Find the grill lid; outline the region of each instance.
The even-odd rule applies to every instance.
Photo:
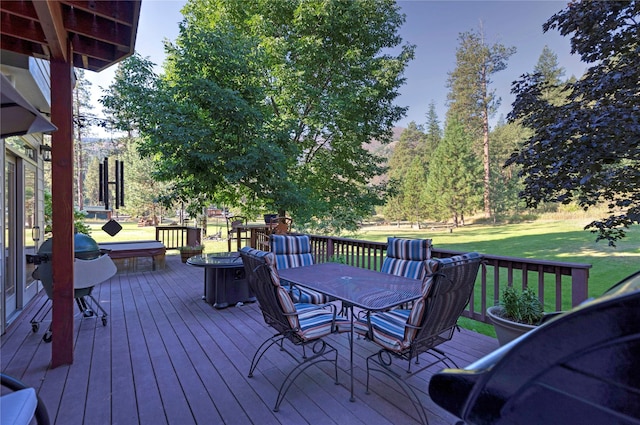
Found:
[[[96,241],[89,236],[81,233],[75,233],[74,238],[74,253],[76,258],[85,259],[93,259],[100,256],[100,249]],[[38,251],[38,253],[41,258],[45,257],[51,258],[52,250],[52,242],[53,238],[48,238],[41,246]]]

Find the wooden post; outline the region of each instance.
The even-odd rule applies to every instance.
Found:
[[[578,305],[588,298],[588,282],[589,272],[588,268],[579,269],[577,268],[572,268],[571,273],[572,308]]]
[[[74,261],[73,195],[73,156],[72,83],[73,68],[71,63],[61,58],[51,59],[51,101],[53,106],[51,116],[53,124],[59,129],[52,134],[52,227],[53,231],[52,254],[53,286],[52,334],[52,368],[73,363],[73,341]],[[70,52],[69,42],[66,50]],[[71,58],[70,53],[65,57]]]

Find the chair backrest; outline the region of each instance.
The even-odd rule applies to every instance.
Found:
[[[306,235],[282,235],[272,234],[269,238],[270,250],[275,256],[276,265],[278,269],[282,269],[305,266],[314,264],[314,260],[311,248],[310,236]]]
[[[292,219],[288,217],[279,217],[272,218],[269,224],[270,228],[269,229],[269,234],[276,234],[281,235],[289,233],[291,231],[292,223]]]
[[[227,229],[228,233],[230,233],[236,231],[239,225],[243,225],[247,223],[247,218],[243,216],[234,216],[232,217],[227,217]]]
[[[275,264],[275,257],[273,253],[259,250],[244,246],[240,251],[245,269],[245,275],[249,285],[256,297],[266,323],[280,332],[290,337],[294,336],[299,326],[299,322],[295,305],[286,289],[280,285],[280,279]]]
[[[423,279],[426,273],[425,260],[431,259],[431,239],[406,239],[389,237],[388,240],[386,256],[381,269],[382,272],[405,277],[417,279]]]
[[[480,254],[474,252],[443,259],[431,259],[426,261],[427,274],[423,281],[422,288],[422,297],[415,302],[407,321],[408,325],[405,329],[405,341],[412,341],[413,348],[418,353],[425,351],[444,341],[451,339],[458,319],[469,302],[482,259]]]

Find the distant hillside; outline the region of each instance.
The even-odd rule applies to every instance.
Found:
[[[406,128],[400,127],[394,127],[393,130],[392,142],[388,143],[386,145],[377,140],[373,140],[371,143],[366,146],[366,149],[373,153],[380,155],[388,160],[391,156],[396,145],[400,138],[400,136],[405,129]],[[382,175],[372,180],[371,184],[378,184],[387,180],[387,175]]]
[[[393,130],[392,142],[386,145],[383,144],[379,141],[374,139],[365,147],[371,152],[376,153],[387,158],[389,158],[396,144],[405,128],[401,127],[394,127]]]

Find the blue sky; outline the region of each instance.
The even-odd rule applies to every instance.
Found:
[[[546,44],[557,54],[560,66],[565,67],[565,77],[582,75],[586,67],[576,55],[570,55],[570,41],[553,29],[544,35],[541,25],[554,14],[566,7],[567,1],[534,0],[530,1],[497,1],[475,0],[455,1],[412,0],[397,2],[406,16],[406,21],[400,32],[404,40],[416,46],[416,56],[405,71],[406,83],[400,90],[396,104],[409,107],[407,116],[397,123],[404,128],[411,120],[421,125],[426,121],[425,116],[431,101],[435,103],[438,116],[442,125],[446,113],[447,73],[455,69],[455,54],[460,33],[478,29],[482,24],[488,44],[498,43],[516,47],[517,51],[509,60],[507,69],[493,76],[493,87],[503,103],[492,121],[509,112],[513,97],[510,93],[511,82],[524,73],[532,71]],[[156,63],[160,72],[164,58],[163,39],[174,40],[178,34],[178,24],[182,18],[180,11],[185,2],[169,0],[143,0],[136,43],[136,51]],[[100,114],[97,100],[102,94],[100,87],[108,87],[113,77],[116,65],[98,74],[87,71],[86,76],[93,84],[94,112]]]

